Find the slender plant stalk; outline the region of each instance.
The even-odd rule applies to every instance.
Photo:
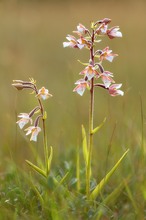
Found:
[[[93,132],[92,134],[93,128],[93,123],[94,107],[94,78],[92,78],[91,81],[90,97],[89,112],[89,138],[88,155],[88,160],[86,174],[86,191],[87,199],[89,199],[90,193],[90,185],[91,169],[91,160],[92,156],[93,140]],[[92,36],[92,46],[90,50],[90,57],[91,63],[94,67],[94,31],[93,29]]]
[[[45,114],[43,106],[41,101],[39,97],[38,100],[40,106],[40,110],[43,118],[42,117],[43,129],[43,138],[44,152],[45,165],[46,173],[46,177],[48,174],[48,165],[47,160],[48,162],[48,152],[47,143],[46,128],[44,114]],[[36,94],[38,94],[38,91],[36,85],[35,88]]]

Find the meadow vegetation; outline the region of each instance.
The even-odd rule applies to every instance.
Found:
[[[1,148],[0,155],[1,159],[0,166],[0,219],[47,219],[51,220],[70,219],[124,219],[129,220],[138,219],[142,220],[146,218],[146,164],[145,113],[146,105],[145,96],[146,92],[145,81],[145,46],[146,32],[144,28],[146,19],[145,10],[146,5],[144,1],[127,1],[92,1],[85,4],[81,1],[77,4],[73,1],[65,2],[37,1],[0,1],[0,75],[1,109],[0,144]],[[112,18],[112,25],[119,25],[123,34],[123,38],[110,41],[105,39],[100,45],[101,49],[108,45],[120,55],[112,64],[106,63],[104,67],[115,74],[115,79],[123,84],[122,88],[125,93],[123,97],[111,97],[98,88],[95,97],[95,125],[101,123],[106,116],[106,121],[100,130],[94,136],[92,164],[92,187],[94,188],[112,168],[128,148],[130,150],[94,202],[87,200],[85,194],[85,167],[82,149],[82,139],[81,124],[88,132],[88,115],[89,95],[86,91],[83,98],[72,92],[74,88],[74,82],[78,80],[78,74],[82,69],[81,65],[75,60],[79,59],[86,62],[88,58],[86,51],[63,49],[62,44],[67,33],[71,33],[79,22],[90,28],[90,21],[97,20],[106,17]],[[37,81],[38,87],[45,86],[54,96],[43,104],[47,114],[46,126],[48,146],[53,146],[53,156],[50,173],[47,179],[35,173],[24,160],[29,160],[36,164],[40,158],[44,161],[42,138],[40,134],[37,142],[31,142],[24,132],[19,129],[16,123],[19,112],[30,112],[37,102],[28,91],[19,92],[11,86],[12,80],[17,79],[26,81],[31,77]],[[76,169],[80,163],[80,170]]]

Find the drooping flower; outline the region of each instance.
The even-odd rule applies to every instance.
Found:
[[[23,128],[26,124],[30,122],[32,125],[32,120],[29,115],[30,114],[25,113],[21,113],[17,116],[20,118],[22,118],[16,122],[19,126],[21,130],[22,128],[23,130]]]
[[[104,71],[101,75],[100,73],[100,76],[105,86],[105,88],[108,88],[111,84],[112,83],[116,82],[112,79],[113,75],[112,73],[108,71]]]
[[[90,48],[91,46],[91,42],[90,42],[82,36],[77,40],[78,43],[84,47]]]
[[[114,26],[116,27],[113,27],[107,30],[107,34],[110,39],[112,39],[116,37],[122,37],[122,33],[118,30],[120,29],[119,26]]]
[[[100,55],[100,58],[99,56],[100,61],[107,60],[110,62],[112,62],[114,58],[115,57],[119,55],[117,54],[112,53],[112,50],[109,50],[109,47],[107,47],[102,50],[100,50],[98,51]]]
[[[124,94],[125,93],[121,90],[118,89],[121,88],[122,84],[112,84],[109,88],[108,90],[110,95],[113,96],[121,95],[122,97]]]
[[[31,135],[30,141],[37,141],[37,138],[38,134],[41,130],[41,128],[37,126],[31,126],[25,129],[26,132],[27,130],[26,135],[32,134]]]
[[[88,80],[91,80],[94,76],[98,76],[99,74],[92,65],[88,65],[84,70],[80,72],[81,76],[83,73],[84,76],[88,78]]]
[[[73,31],[73,32],[78,34],[79,35],[86,34],[88,31],[86,27],[80,23],[79,24],[77,27],[77,31]]]
[[[74,88],[73,92],[77,92],[81,97],[83,95],[87,87],[89,87],[89,82],[84,80],[85,79],[80,79],[74,84],[78,85]]]
[[[104,23],[103,23],[96,29],[95,33],[99,35],[103,35],[107,33],[107,31],[108,25],[107,25]]]
[[[52,94],[49,93],[48,89],[45,89],[45,87],[42,87],[42,88],[38,90],[38,94],[35,96],[41,98],[44,100],[49,99],[47,98],[52,97]]]
[[[102,23],[107,24],[111,22],[111,19],[107,18],[104,18],[104,19],[97,21],[96,23],[100,24],[104,24]]]
[[[80,44],[74,36],[70,35],[69,35],[65,38],[70,42],[63,42],[63,47],[66,47],[77,48],[81,49],[85,46],[81,44]]]

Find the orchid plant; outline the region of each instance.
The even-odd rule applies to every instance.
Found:
[[[30,81],[14,80],[12,86],[13,86],[18,90],[28,89],[32,90],[32,94],[35,94],[35,98],[37,99],[38,103],[39,104],[28,113],[20,113],[17,118],[21,118],[16,122],[19,126],[21,130],[22,129],[28,124],[30,124],[31,125],[23,130],[26,131],[26,135],[31,135],[30,140],[31,141],[37,142],[38,135],[43,129],[43,136],[44,152],[45,164],[43,168],[40,168],[29,161],[27,159],[26,161],[33,169],[41,175],[47,178],[49,174],[50,170],[51,163],[53,151],[51,146],[50,151],[50,155],[49,155],[47,143],[46,128],[45,121],[47,117],[47,115],[43,105],[42,100],[45,100],[53,96],[50,94],[48,90],[44,86],[40,89],[38,89],[36,85],[36,81],[34,79],[30,79]],[[41,119],[42,123],[42,130],[39,124]]]
[[[115,26],[111,28],[108,27],[112,19],[106,18],[95,22],[91,22],[91,30],[90,30],[80,23],[77,27],[77,30],[72,32],[78,36],[76,37],[71,35],[67,35],[66,40],[67,38],[68,42],[63,42],[63,47],[68,47],[72,48],[81,49],[86,48],[89,52],[89,59],[88,63],[84,63],[80,61],[78,61],[86,67],[79,73],[83,77],[75,82],[76,86],[72,92],[77,92],[82,97],[86,89],[90,92],[90,103],[89,110],[90,108],[89,117],[89,134],[88,147],[86,141],[86,135],[84,127],[82,125],[83,145],[83,151],[85,160],[86,168],[86,194],[88,199],[98,194],[97,191],[99,192],[99,184],[91,194],[90,193],[91,164],[93,142],[93,136],[99,129],[104,123],[104,122],[99,126],[95,128],[93,124],[94,102],[94,93],[96,88],[99,87],[105,89],[111,96],[124,95],[124,91],[120,90],[122,84],[116,84],[113,78],[113,73],[109,71],[104,69],[103,65],[105,61],[112,62],[118,55],[112,52],[108,45],[103,49],[96,49],[96,44],[101,42],[101,37],[106,36],[110,39],[118,38],[122,37],[122,33],[120,31],[119,26]],[[104,181],[104,184],[100,184],[103,186],[106,181]]]

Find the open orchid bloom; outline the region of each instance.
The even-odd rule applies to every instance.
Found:
[[[99,74],[92,65],[88,65],[84,70],[79,73],[82,75],[83,75],[89,79],[87,80],[91,80],[94,76],[99,75]]]
[[[77,85],[74,89],[73,92],[77,92],[81,97],[83,95],[87,87],[89,87],[89,82],[84,80],[85,79],[80,79],[74,84],[78,84]]]
[[[97,35],[102,35],[107,33],[107,31],[108,25],[107,25],[104,23],[102,23],[97,29],[95,33],[99,34]]]
[[[86,34],[88,31],[85,26],[80,23],[79,24],[77,27],[77,31],[73,31],[73,32],[78,34],[79,35]]]
[[[32,120],[29,115],[30,114],[25,113],[21,113],[17,116],[20,118],[22,118],[16,122],[19,126],[21,130],[22,128],[23,130],[23,128],[26,124],[30,122],[32,125]]]
[[[115,27],[110,28],[112,29],[107,30],[107,34],[110,39],[112,39],[116,37],[122,37],[122,33],[118,30],[120,29],[119,26],[115,26]]]
[[[31,135],[30,141],[37,141],[37,138],[38,134],[41,130],[41,128],[37,126],[31,126],[25,129],[25,131],[27,131],[26,135],[32,134]]]
[[[66,47],[77,48],[81,49],[85,46],[81,44],[80,44],[74,36],[70,35],[69,35],[65,38],[70,42],[63,42],[63,47]]]
[[[114,58],[114,57],[119,56],[117,54],[113,54],[111,49],[110,51],[109,48],[110,47],[107,47],[105,48],[101,51],[99,51],[100,55],[100,59],[99,57],[100,61],[107,60],[110,62],[112,62]]]
[[[38,94],[35,96],[41,98],[44,100],[49,99],[47,98],[52,97],[52,94],[49,93],[48,89],[45,89],[45,87],[42,87],[42,88],[38,90]]]
[[[124,94],[125,93],[121,90],[118,89],[121,88],[122,84],[112,84],[109,88],[109,93],[111,96],[115,96],[119,95],[123,96]]]
[[[108,88],[111,84],[112,83],[116,82],[112,79],[113,75],[112,73],[108,71],[104,71],[100,76],[105,86],[105,88]]]

